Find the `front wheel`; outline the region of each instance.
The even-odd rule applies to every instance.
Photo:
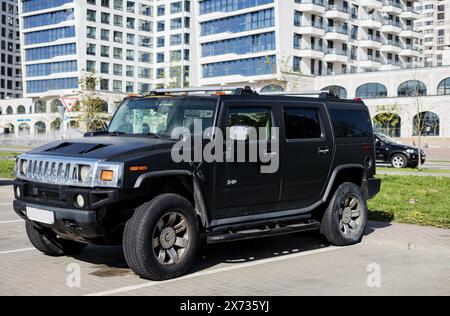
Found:
[[[135,273],[143,278],[158,281],[179,277],[187,272],[191,267],[196,256],[199,240],[199,226],[195,211],[188,200],[176,194],[163,194],[137,208],[133,216],[126,224],[123,239],[124,256],[129,266]]]
[[[26,229],[27,235],[30,241],[35,248],[47,255],[51,256],[55,256],[73,255],[78,253],[85,248],[87,244],[69,240],[61,239],[54,233],[50,231],[44,231],[36,228],[32,222],[27,220],[26,223]]]
[[[407,159],[404,155],[400,154],[396,154],[391,157],[391,166],[398,169],[404,168],[406,167],[408,163]]]
[[[367,222],[367,218],[368,212],[366,200],[362,193],[361,188],[353,183],[343,183],[336,190],[323,216],[321,228],[321,232],[332,245],[339,246],[345,246],[358,243],[362,240]]]

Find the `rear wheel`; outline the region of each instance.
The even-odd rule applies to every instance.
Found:
[[[87,246],[87,244],[59,238],[56,234],[50,231],[44,231],[37,228],[34,225],[31,221],[26,221],[26,231],[29,239],[33,246],[40,251],[47,255],[52,256],[60,256],[77,254]]]
[[[404,155],[400,154],[396,154],[391,157],[391,166],[398,169],[406,167],[408,163],[407,159]]]
[[[163,194],[137,208],[133,216],[126,224],[123,239],[123,246],[125,258],[131,269],[142,278],[153,280],[164,280],[178,277],[186,273],[192,265],[198,249],[199,239],[199,226],[195,211],[189,201],[179,195],[171,194]]]
[[[361,192],[361,188],[353,183],[343,183],[336,190],[324,214],[322,221],[321,232],[331,244],[338,246],[344,246],[359,243],[362,239],[367,222],[367,205],[366,200]]]

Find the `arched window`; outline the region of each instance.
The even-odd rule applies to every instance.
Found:
[[[13,110],[11,106],[8,106],[6,110],[6,114],[8,115],[12,115],[13,114]]]
[[[438,86],[437,93],[439,95],[450,95],[450,77],[441,81]]]
[[[29,135],[30,133],[30,126],[26,123],[22,123],[18,126],[19,134],[20,135]]]
[[[35,134],[39,135],[40,134],[45,134],[46,132],[46,124],[43,122],[41,121],[39,121],[35,123]]]
[[[17,114],[25,114],[26,112],[26,110],[24,106],[23,105],[19,105],[17,109]]]
[[[335,85],[333,86],[329,86],[322,89],[322,90],[326,91],[330,91],[331,92],[335,95],[342,99],[346,99],[348,97],[347,90],[343,87]]]
[[[47,112],[46,103],[44,101],[40,100],[35,103],[34,112],[35,113],[45,113]]]
[[[417,135],[428,136],[440,136],[440,120],[438,115],[432,112],[421,112],[414,116],[413,121],[413,136],[419,136]]]
[[[5,126],[4,133],[7,134],[14,134],[15,130],[15,126],[13,124],[9,123],[5,124]]]
[[[100,112],[104,113],[108,113],[108,105],[107,101],[103,101],[101,106],[99,110]]]
[[[422,96],[427,95],[427,90],[426,86],[422,81],[414,80],[410,80],[401,84],[398,88],[398,96],[401,97],[407,97]]]
[[[281,85],[273,84],[272,84],[264,86],[261,90],[261,92],[283,92],[284,90],[284,89]]]
[[[62,102],[58,99],[55,99],[50,102],[50,113],[57,113],[58,111],[58,107],[61,107],[65,108]]]
[[[401,137],[401,119],[399,115],[393,113],[383,112],[385,113],[380,113],[374,117],[373,121],[374,125],[374,130],[381,133],[385,134],[391,137]]]
[[[380,98],[387,97],[387,89],[385,85],[378,83],[367,83],[358,87],[356,91],[356,97],[361,98]]]

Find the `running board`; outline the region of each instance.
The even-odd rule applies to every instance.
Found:
[[[298,232],[320,229],[320,222],[313,220],[308,220],[308,221],[300,223],[284,225],[278,224],[272,227],[266,226],[265,228],[257,229],[251,229],[236,231],[231,231],[227,233],[218,234],[212,235],[207,236],[206,240],[207,244],[212,244],[226,242],[231,241],[252,239],[273,236],[288,234]]]

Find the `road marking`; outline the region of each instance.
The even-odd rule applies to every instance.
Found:
[[[4,251],[0,251],[0,255],[4,254],[8,254],[22,252],[28,251],[35,250],[35,248],[23,248],[21,249],[12,250]]]
[[[24,220],[10,220],[8,221],[0,221],[0,224],[6,224],[13,223],[24,222]]]
[[[347,249],[344,247],[337,247],[329,246],[331,247],[324,248],[308,251],[295,253],[293,254],[259,260],[230,266],[211,270],[202,271],[189,275],[178,278],[165,281],[155,282],[157,281],[149,281],[141,284],[130,286],[94,293],[83,295],[86,296],[104,296],[113,295],[117,294],[155,286],[193,278],[231,271],[263,264],[276,262],[294,258],[303,257],[310,255],[318,254],[333,251],[340,249]]]

